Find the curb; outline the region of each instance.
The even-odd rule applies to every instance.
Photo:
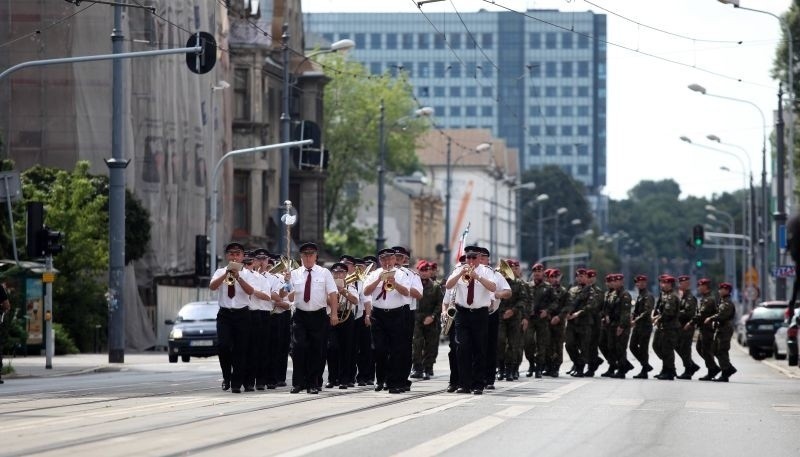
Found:
[[[5,379],[15,379],[38,378],[44,378],[59,377],[79,375],[94,373],[100,373],[117,372],[122,371],[123,367],[116,367],[109,365],[105,365],[101,366],[98,366],[81,369],[73,371],[61,372],[62,373],[57,372],[42,374],[21,374],[15,373],[4,376]]]
[[[800,374],[793,373],[792,371],[773,362],[765,359],[763,360],[757,361],[779,372],[789,378],[794,379],[800,379]],[[744,354],[750,357],[749,352],[742,346],[737,343],[731,345],[734,346]]]

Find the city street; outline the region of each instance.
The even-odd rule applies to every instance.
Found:
[[[122,370],[109,368],[79,375],[11,378],[0,389],[3,442],[1,456],[24,455],[284,455],[350,456],[354,455],[577,455],[619,456],[732,455],[793,456],[800,454],[800,380],[750,358],[736,347],[731,358],[740,371],[727,383],[591,378],[522,378],[517,382],[497,382],[497,389],[482,396],[447,394],[445,354],[442,346],[434,380],[416,382],[409,394],[393,395],[363,387],[348,390],[326,389],[319,395],[289,394],[288,388],[237,395],[220,391],[217,360],[193,359],[190,363],[168,364],[165,354],[136,355]],[[25,361],[16,359],[22,373]]]

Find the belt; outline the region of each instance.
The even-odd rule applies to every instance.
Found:
[[[468,312],[475,312],[479,311],[488,310],[488,307],[474,307],[476,308],[470,307],[466,307],[462,305],[458,304],[456,304],[456,305],[460,312],[462,310]]]
[[[242,312],[251,310],[249,308],[249,307],[238,308],[234,308],[220,307],[220,311],[231,313]]]
[[[373,306],[373,311],[379,311],[388,313],[391,312],[395,312],[400,311],[406,309],[410,305],[405,305],[398,307],[389,309],[381,308]]]

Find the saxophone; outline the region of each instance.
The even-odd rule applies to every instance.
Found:
[[[448,336],[454,321],[455,316],[457,312],[455,301],[455,290],[450,291],[451,298],[442,321],[442,325],[441,336]]]

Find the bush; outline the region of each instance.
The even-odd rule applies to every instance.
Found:
[[[54,350],[56,355],[75,354],[80,353],[74,341],[64,327],[60,324],[54,322],[53,327],[55,335],[55,346]]]

